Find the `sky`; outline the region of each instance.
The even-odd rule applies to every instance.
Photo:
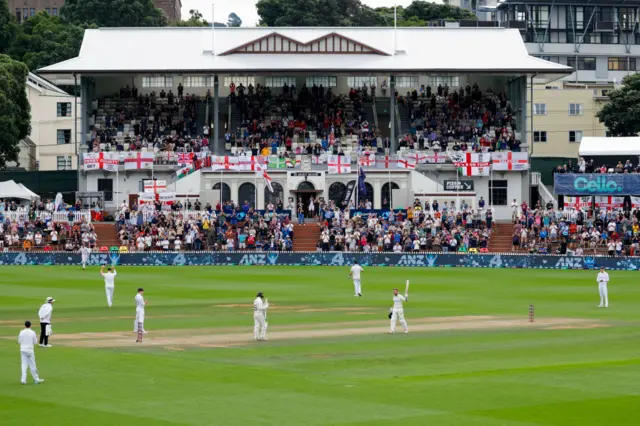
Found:
[[[258,0],[220,0],[216,1],[206,0],[182,0],[182,19],[185,20],[189,18],[189,10],[194,9],[198,9],[206,21],[210,21],[212,14],[212,4],[215,3],[215,21],[226,23],[228,15],[233,11],[241,18],[243,22],[242,26],[255,26],[259,20],[255,5]],[[371,7],[393,6],[394,0],[362,0],[363,3]],[[395,0],[397,6],[408,6],[413,0]],[[434,2],[442,3],[439,0]]]

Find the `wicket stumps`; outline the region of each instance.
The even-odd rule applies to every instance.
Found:
[[[534,306],[535,305],[531,304],[529,306],[529,322],[532,323],[534,322]]]
[[[142,343],[143,337],[143,324],[140,322],[138,322],[137,333],[137,338],[136,343]]]

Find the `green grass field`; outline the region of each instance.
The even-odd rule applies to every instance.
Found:
[[[79,267],[1,267],[0,272],[0,425],[13,425],[353,425],[505,425],[610,426],[638,425],[640,416],[640,292],[637,273],[611,271],[610,309],[599,309],[594,271],[391,268],[364,268],[362,299],[355,298],[347,268],[317,267],[119,267],[114,307],[107,309],[103,283],[96,267],[83,272]],[[36,348],[36,360],[45,384],[20,386],[20,356],[16,338],[26,318],[37,324],[37,310],[47,296],[55,296],[52,348]],[[410,298],[404,309],[411,333],[386,334],[392,287],[404,288],[405,279],[411,279]],[[270,302],[268,342],[253,342],[251,304],[257,291],[264,291]],[[134,298],[137,286],[144,286],[148,300],[145,343],[133,344]],[[528,304],[536,305],[536,323],[527,324]]]

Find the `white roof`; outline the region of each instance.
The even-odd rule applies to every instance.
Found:
[[[40,92],[47,90],[57,93],[57,94],[71,97],[71,95],[61,89],[45,79],[29,71],[27,79],[27,84],[31,87]]]
[[[527,74],[551,75],[558,78],[572,72],[571,68],[530,56],[518,30],[499,28],[403,28],[397,29],[397,46],[398,54],[394,55],[394,28],[243,28],[215,28],[215,56],[211,55],[213,35],[212,28],[165,27],[161,28],[106,28],[85,30],[82,46],[78,57],[40,69],[40,73],[65,74],[74,72],[88,74],[110,73],[171,72],[224,73],[237,72],[254,73],[277,72],[354,72],[429,72]],[[223,54],[259,39],[274,34],[302,44],[333,34],[361,44],[376,52],[360,52],[336,54],[320,53],[239,53]],[[326,60],[330,56],[337,60]]]
[[[31,200],[39,197],[36,194],[29,190],[25,187],[16,183],[12,180],[8,180],[10,181],[0,182],[0,199],[13,198]]]
[[[579,156],[640,156],[640,137],[583,137],[580,144],[579,151]]]

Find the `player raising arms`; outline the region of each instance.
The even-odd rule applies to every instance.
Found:
[[[393,290],[393,307],[391,308],[390,317],[391,320],[389,333],[391,334],[395,333],[396,322],[399,321],[403,328],[405,333],[408,333],[408,326],[404,318],[403,303],[408,300],[408,281],[407,284],[406,291],[404,296],[400,295],[397,288]]]

